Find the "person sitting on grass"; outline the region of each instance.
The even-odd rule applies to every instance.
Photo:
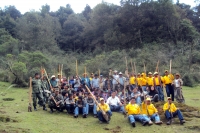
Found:
[[[151,99],[148,97],[142,104],[142,114],[144,114],[148,116],[152,121],[155,121],[155,124],[159,125],[163,123],[164,122],[160,121],[160,116],[159,118],[158,112],[154,105],[151,103]]]
[[[136,103],[135,97],[131,97],[131,99],[130,103],[126,106],[126,110],[128,115],[128,118],[132,126],[135,127],[136,125],[135,126],[135,121],[140,121],[142,124],[144,126],[148,124],[151,125],[153,124],[151,120],[149,119],[147,115],[143,114],[143,115],[139,113],[141,112],[140,109],[139,105],[137,104]]]
[[[169,125],[171,124],[172,120],[172,118],[178,115],[179,121],[180,119],[180,123],[182,126],[185,122],[185,121],[180,110],[177,108],[176,107],[174,103],[172,101],[171,97],[169,97],[167,98],[168,102],[164,104],[163,109],[164,110],[166,119],[168,120],[166,124]]]
[[[75,105],[75,110],[74,111],[75,115],[74,113],[74,118],[77,118],[80,112],[82,112],[83,116],[83,118],[86,118],[87,117],[86,112],[86,104],[83,99],[82,96],[79,96],[77,101]]]
[[[97,108],[97,114],[99,121],[100,124],[104,122],[106,122],[108,124],[110,120],[111,115],[112,117],[112,111],[111,113],[110,108],[108,104],[106,103],[105,102],[103,98],[100,98],[100,103],[98,107]],[[102,109],[108,116],[108,120],[106,120],[103,116]],[[100,105],[100,109],[99,107]]]
[[[69,95],[66,99],[65,101],[66,105],[66,109],[68,114],[71,113],[73,113],[75,108],[75,99],[74,101],[73,96],[74,95],[70,94]]]
[[[122,113],[125,113],[124,108],[124,107],[117,96],[116,97],[116,92],[112,92],[111,97],[110,96],[107,100],[107,103],[109,106],[112,112],[113,111],[117,111],[118,113],[118,111]]]
[[[95,102],[93,99],[91,94],[89,94],[89,95],[86,99],[86,114],[88,115],[90,111],[91,111],[96,119],[97,116],[97,110],[96,112],[97,108]]]
[[[135,87],[132,92],[131,95],[131,97],[135,97],[136,103],[139,105],[141,105],[141,95],[140,90],[139,92],[137,87]]]

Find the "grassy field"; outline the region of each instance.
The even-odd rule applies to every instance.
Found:
[[[72,115],[68,115],[65,113],[58,113],[50,114],[48,108],[48,111],[43,111],[42,108],[39,108],[38,111],[30,112],[27,111],[28,103],[28,89],[17,88],[13,88],[7,89],[11,84],[0,82],[0,133],[19,133],[23,132],[38,133],[67,133],[65,132],[74,133],[127,133],[136,132],[141,133],[139,132],[150,133],[180,133],[178,132],[185,133],[195,133],[200,132],[200,118],[192,117],[186,122],[184,126],[180,125],[178,119],[175,119],[175,123],[169,126],[165,124],[159,126],[155,125],[142,127],[140,123],[136,123],[136,128],[133,128],[129,123],[127,119],[125,119],[123,115],[118,113],[113,113],[112,120],[111,118],[110,124],[99,124],[97,119],[92,117],[92,115],[88,116],[88,118],[84,119],[80,116],[75,120]],[[200,91],[200,87],[192,88],[184,87],[183,92],[186,100],[186,104],[192,106],[196,107],[200,109],[200,96],[199,98]],[[4,102],[5,98],[13,98],[13,101],[5,101]]]

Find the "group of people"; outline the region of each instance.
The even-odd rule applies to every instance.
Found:
[[[140,121],[144,127],[146,125],[151,125],[154,123],[152,121],[159,125],[163,123],[160,119],[158,112],[153,103],[160,101],[164,101],[164,97],[168,97],[167,98],[167,102],[164,104],[163,109],[167,120],[167,124],[170,125],[172,118],[178,115],[181,124],[186,123],[179,109],[173,104],[174,98],[175,98],[177,102],[182,103],[184,102],[184,98],[182,94],[182,87],[183,82],[177,72],[174,76],[166,70],[165,72],[165,76],[160,76],[158,72],[153,73],[149,72],[147,77],[146,73],[130,74],[123,76],[122,72],[119,72],[110,70],[109,75],[105,76],[91,73],[90,77],[87,76],[87,73],[83,73],[83,78],[77,75],[68,79],[58,74],[58,78],[53,74],[49,80],[47,75],[41,75],[36,73],[32,81],[32,90],[33,104],[34,110],[37,110],[37,98],[39,106],[43,106],[43,110],[47,110],[46,105],[47,103],[51,113],[52,113],[56,110],[60,112],[66,110],[67,114],[73,114],[76,119],[81,113],[83,118],[87,118],[88,114],[92,113],[95,118],[98,118],[100,123],[104,122],[109,123],[111,117],[113,112],[119,112],[128,117],[129,120],[132,126],[135,127],[135,121]],[[166,87],[166,96],[163,90]],[[107,115],[107,120],[105,115]]]

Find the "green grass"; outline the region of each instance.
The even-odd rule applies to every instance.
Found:
[[[113,113],[112,120],[111,118],[110,124],[99,124],[97,119],[92,117],[92,115],[88,116],[88,118],[84,119],[80,116],[75,120],[72,115],[68,115],[64,113],[58,113],[50,114],[48,109],[48,112],[42,110],[42,108],[39,108],[38,111],[30,112],[27,111],[28,103],[28,89],[18,88],[11,88],[6,90],[10,84],[6,83],[0,82],[0,117],[3,118],[11,118],[10,122],[2,122],[0,118],[0,122],[0,132],[17,133],[23,132],[38,133],[67,133],[65,132],[74,133],[119,133],[117,132],[124,133],[134,132],[155,133],[170,133],[168,132],[177,133],[179,132],[184,133],[193,133],[200,132],[200,125],[199,127],[200,119],[198,118],[192,118],[192,120],[187,122],[184,126],[180,126],[177,122],[170,126],[166,126],[166,124],[159,126],[155,125],[142,127],[140,123],[136,123],[136,128],[133,128],[129,123],[127,119],[125,119],[123,115],[118,113]],[[186,100],[186,104],[192,106],[200,108],[200,99],[199,97],[200,87],[192,88],[184,87],[183,92]],[[4,101],[3,98],[14,98],[14,101]],[[195,125],[198,129],[190,129],[187,127],[195,128]],[[105,131],[105,128],[110,129]],[[178,122],[178,119],[174,119],[177,121]]]

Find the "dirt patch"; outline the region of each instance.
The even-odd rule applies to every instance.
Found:
[[[6,116],[0,116],[0,122],[6,122],[4,123],[11,122],[18,122],[18,120],[12,119],[10,117]]]
[[[117,133],[121,132],[121,127],[119,126],[117,126],[113,128],[107,128],[107,127],[103,129],[106,130],[110,130],[111,132],[112,133]]]
[[[3,98],[4,101],[13,101],[15,99],[13,98]]]
[[[192,119],[192,117],[200,118],[199,108],[198,110],[198,108],[189,106],[185,104],[177,103],[173,103],[175,104],[177,108],[179,108],[182,113],[185,120],[187,121],[191,121]],[[159,114],[162,121],[166,121],[165,114],[164,116],[163,105],[166,103],[164,102],[156,102],[158,103],[154,103],[154,104],[158,111],[158,115]]]
[[[200,125],[194,125],[192,126],[188,126],[184,127],[187,128],[191,130],[200,131]]]
[[[1,115],[2,114],[5,114],[7,112],[3,111],[0,110]]]

